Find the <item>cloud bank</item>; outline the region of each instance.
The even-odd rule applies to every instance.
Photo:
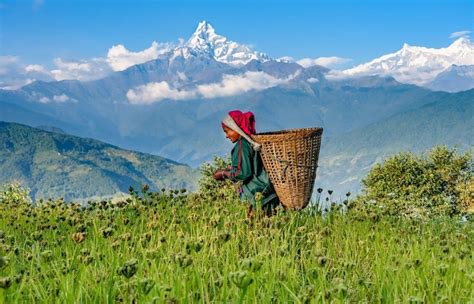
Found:
[[[26,64],[21,61],[19,57],[10,55],[0,56],[0,89],[4,89],[15,90],[36,80],[51,81],[71,80],[88,81],[99,79],[104,77],[115,71],[121,71],[126,69],[131,66],[155,59],[160,55],[165,53],[173,49],[175,45],[171,43],[160,43],[153,41],[152,45],[148,48],[144,50],[136,52],[131,51],[120,44],[112,46],[108,51],[106,58],[96,58],[76,60],[69,60],[62,58],[54,58],[52,67],[48,68],[39,64]]]
[[[160,82],[154,82],[139,86],[134,89],[129,90],[126,95],[128,99],[131,104],[151,104],[155,102],[160,101],[164,99],[181,100],[188,99],[195,97],[196,93],[193,91],[180,90],[171,88],[167,82],[164,81]]]
[[[21,61],[19,57],[15,56],[10,56],[0,56],[0,89],[9,90],[15,90],[36,80],[50,81],[54,80],[51,76],[46,69],[39,65],[24,65]]]
[[[17,65],[19,61],[18,57],[14,56],[0,56],[0,75],[3,75],[8,73]]]
[[[135,52],[128,50],[125,46],[120,44],[112,46],[108,51],[107,56],[107,61],[111,68],[115,71],[122,71],[133,65],[140,64],[152,60],[156,59],[160,55],[170,51],[174,48],[174,45],[170,43],[160,43],[153,41],[151,46],[143,51]]]
[[[131,89],[127,93],[127,98],[131,104],[151,104],[165,99],[176,100],[183,100],[195,98],[200,98],[209,99],[221,97],[226,97],[238,95],[251,91],[257,91],[262,90],[287,83],[299,74],[298,72],[285,79],[279,79],[263,72],[248,72],[238,75],[224,75],[221,81],[214,83],[197,85],[194,89],[184,90],[171,88],[167,82],[154,82]]]
[[[88,81],[98,79],[104,77],[109,74],[111,70],[107,63],[104,59],[100,58],[93,58],[89,60],[71,61],[67,61],[60,58],[54,59],[54,64],[56,68],[50,71],[51,76],[56,80],[60,81],[63,80],[71,80]]]
[[[59,95],[54,95],[53,98],[54,101],[59,103],[63,103],[68,101],[69,100],[70,100],[69,96],[66,95],[66,94],[63,94]]]
[[[237,95],[254,90],[261,90],[276,86],[288,82],[290,79],[279,79],[263,72],[247,72],[241,75],[224,75],[221,82],[202,85],[198,85],[197,88],[198,93],[204,98],[213,98]],[[290,77],[294,79],[294,76]]]
[[[341,57],[334,56],[330,57],[320,57],[312,59],[313,58],[304,58],[296,61],[297,63],[305,68],[307,68],[315,65],[319,65],[328,68],[334,68],[351,61],[351,59]]]
[[[69,61],[61,58],[55,58],[53,61],[54,67],[49,69],[42,65],[38,64],[26,64],[21,61],[19,57],[13,56],[0,56],[0,89],[15,90],[20,88],[36,80],[47,81],[75,80],[84,81],[89,81],[105,77],[112,72],[112,70],[105,59],[95,58],[88,60]]]

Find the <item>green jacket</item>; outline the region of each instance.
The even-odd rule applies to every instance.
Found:
[[[271,201],[277,198],[275,191],[267,173],[264,168],[260,153],[254,150],[249,142],[245,138],[241,137],[236,143],[231,152],[231,157],[232,167],[230,177],[233,182],[242,181],[243,196],[248,199],[253,206],[256,206],[255,195],[258,192],[262,193],[263,198],[262,205],[264,206]]]

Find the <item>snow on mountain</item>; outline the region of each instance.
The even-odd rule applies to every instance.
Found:
[[[434,80],[437,75],[453,65],[474,65],[474,44],[466,38],[462,37],[454,41],[448,48],[431,48],[412,46],[405,43],[399,51],[382,56],[371,61],[343,71],[342,74],[346,76],[378,75],[393,76],[398,82],[420,85],[424,85]]]
[[[215,30],[206,20],[199,23],[197,28],[188,41],[182,46],[175,48],[170,59],[172,62],[177,56],[181,56],[186,59],[192,56],[209,56],[213,58],[217,61],[236,66],[242,66],[254,59],[263,62],[270,60],[270,58],[264,53],[252,51],[249,47],[229,40],[225,37],[215,33]]]

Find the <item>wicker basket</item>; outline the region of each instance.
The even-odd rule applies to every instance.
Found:
[[[262,145],[261,154],[264,166],[275,188],[277,195],[284,206],[288,209],[302,209],[307,206],[312,195],[316,172],[320,148],[322,132],[323,128],[306,128],[304,129],[297,129],[285,130],[274,132],[260,133],[252,136],[254,140]]]

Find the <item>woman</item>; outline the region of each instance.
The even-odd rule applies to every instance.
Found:
[[[222,121],[222,127],[228,139],[235,144],[231,153],[231,160],[232,166],[228,169],[220,169],[215,172],[214,177],[217,180],[229,179],[234,182],[242,181],[242,185],[239,190],[241,199],[247,199],[250,203],[247,216],[252,218],[254,209],[256,206],[256,200],[255,195],[260,192],[262,196],[262,207],[268,217],[273,214],[275,207],[279,205],[279,200],[271,183],[267,173],[264,168],[259,151],[261,146],[250,138],[255,132],[255,118],[252,112],[243,113],[237,110],[229,112],[227,116]]]

